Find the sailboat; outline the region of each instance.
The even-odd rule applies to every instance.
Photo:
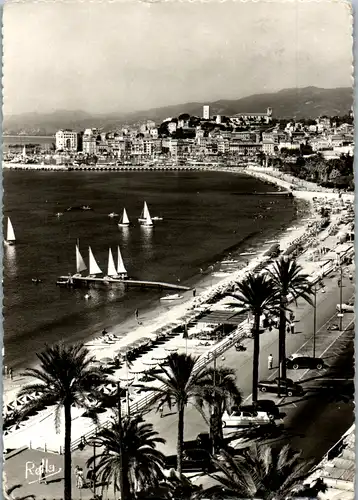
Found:
[[[112,252],[111,248],[109,248],[108,266],[107,275],[109,277],[117,277],[117,273],[118,274],[116,269]]]
[[[6,243],[10,245],[14,245],[16,240],[15,234],[14,231],[13,226],[9,217],[8,216],[7,230]]]
[[[81,276],[81,272],[86,270],[88,268],[87,267],[81,254],[79,248],[79,240],[77,240],[76,249],[76,275],[74,275],[78,277]]]
[[[89,247],[89,274],[90,276],[94,276],[98,274],[102,274],[102,270],[99,267],[96,261],[92,252],[91,247]]]
[[[118,226],[125,227],[129,226],[130,224],[130,222],[125,208],[124,207],[122,218],[118,224]]]
[[[120,250],[119,246],[118,245],[118,250],[117,267],[117,271],[118,275],[122,278],[126,278],[127,276],[127,271],[124,265]]]
[[[144,202],[144,207],[141,216],[138,220],[143,226],[153,226],[153,222],[149,212],[149,210],[146,202]]]

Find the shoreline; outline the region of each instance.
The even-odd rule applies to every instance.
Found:
[[[264,242],[254,241],[258,251],[254,255],[238,256],[237,269],[228,271],[228,275],[224,277],[217,277],[206,271],[201,275],[192,278],[192,287],[189,291],[181,293],[183,297],[180,303],[166,304],[156,299],[144,309],[139,312],[140,325],[134,316],[129,316],[124,319],[120,323],[106,327],[108,333],[119,336],[118,341],[114,344],[110,345],[103,343],[103,345],[94,344],[93,341],[100,336],[100,332],[91,334],[81,341],[97,359],[113,356],[114,351],[140,338],[152,335],[154,331],[163,328],[170,323],[184,321],[183,317],[193,312],[194,308],[208,301],[210,297],[225,289],[259,264],[263,258],[270,245],[268,236]],[[306,233],[307,220],[312,218],[312,205],[308,204],[300,217],[293,220],[294,229],[292,230],[291,225],[287,228],[282,229],[279,233],[271,238],[280,244],[281,253],[290,246],[292,240]],[[14,395],[20,387],[15,383],[21,380],[21,385],[25,383],[24,378],[18,375],[24,370],[25,366],[16,369],[12,382],[4,377],[4,403],[14,400]],[[26,365],[26,368],[36,366],[38,362],[34,361]],[[193,288],[198,293],[193,298]],[[250,261],[248,265],[244,264],[246,260]],[[216,264],[222,266],[221,260]],[[264,246],[263,250],[259,251],[258,247],[262,248]]]
[[[237,263],[238,269],[228,271],[228,275],[224,277],[214,277],[211,272],[193,278],[193,286],[198,292],[194,299],[192,290],[183,293],[183,300],[178,303],[168,305],[155,300],[140,312],[140,326],[133,316],[128,316],[118,324],[106,327],[110,334],[119,335],[119,340],[111,346],[104,344],[100,349],[91,345],[94,339],[99,336],[100,332],[89,335],[81,341],[92,350],[91,354],[98,355],[101,359],[107,355],[111,355],[111,351],[130,343],[134,340],[150,335],[155,331],[174,321],[178,321],[197,306],[204,303],[210,298],[240,279],[262,261],[265,253],[269,247],[269,243],[266,237],[265,248],[260,252],[258,251],[259,241],[254,242],[257,249],[256,254],[247,256],[249,262],[248,266],[243,265],[246,258],[240,256]],[[280,243],[281,254],[291,245],[292,240],[301,237],[307,232],[308,220],[313,220],[313,203],[308,203],[301,216],[293,221],[295,228],[284,228],[271,238]],[[4,379],[4,398],[8,399],[8,392],[14,393],[9,380]],[[240,174],[244,173],[241,168],[227,170],[233,173]],[[35,366],[35,361],[26,366]],[[21,372],[24,368],[18,368],[17,373]],[[14,379],[19,378],[15,375]]]

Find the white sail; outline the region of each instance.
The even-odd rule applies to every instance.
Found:
[[[144,202],[143,217],[144,221],[143,221],[145,225],[149,226],[153,225],[153,224],[148,207],[146,202]]]
[[[79,246],[77,243],[76,248],[76,272],[79,273],[86,270],[87,268],[87,267],[81,254],[79,250]]]
[[[97,263],[94,257],[90,246],[89,249],[89,274],[92,275],[101,274],[102,272]]]
[[[113,276],[117,276],[117,271],[115,265],[111,248],[109,248],[108,267],[107,275],[113,277]]]
[[[148,207],[146,202],[144,202],[143,217],[145,219],[149,218],[147,217],[149,216],[150,218],[150,215]]]
[[[124,265],[120,250],[119,245],[118,247],[118,252],[117,269],[117,273],[120,274],[127,274],[127,271]]]
[[[7,232],[7,236],[6,241],[9,242],[13,242],[16,240],[14,230],[10,219],[8,216]]]
[[[121,220],[122,224],[129,224],[129,221],[130,223],[125,207],[123,210],[122,222]]]

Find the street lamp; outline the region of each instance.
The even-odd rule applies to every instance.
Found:
[[[93,487],[93,493],[95,500],[96,498],[96,433],[95,436],[92,438],[87,439],[84,435],[83,437],[82,435],[80,445],[79,443],[78,448],[82,452],[86,445],[90,446],[93,446],[93,466],[92,475],[90,479],[92,483]]]
[[[341,264],[340,271],[340,284],[339,282],[340,290],[340,308],[338,316],[339,318],[339,325],[340,331],[342,331],[343,323],[342,302],[343,304],[343,268]]]
[[[315,282],[314,287],[314,309],[313,328],[313,358],[315,358],[316,352],[316,341],[317,321],[317,285]]]

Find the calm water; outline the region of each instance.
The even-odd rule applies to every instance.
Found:
[[[88,246],[90,244],[101,269],[106,271],[109,245],[114,250],[119,244],[129,276],[145,280],[176,282],[192,285],[200,278],[200,270],[218,262],[234,247],[239,252],[259,246],[263,239],[269,239],[278,231],[292,224],[303,208],[295,199],[276,196],[260,196],[260,192],[272,192],[273,188],[247,176],[210,172],[193,173],[183,172],[126,172],[116,173],[3,171],[4,197],[4,215],[11,217],[17,239],[16,246],[4,248],[4,317],[6,364],[17,368],[33,361],[35,352],[41,351],[44,345],[58,340],[79,340],[123,321],[137,308],[141,310],[159,303],[160,292],[152,290],[97,289],[91,292],[92,300],[84,301],[84,291],[61,289],[54,284],[59,275],[75,272],[75,244],[78,237],[83,258],[88,262]],[[137,220],[145,199],[153,216],[162,216],[165,220],[156,223],[154,230],[138,226]],[[135,225],[129,229],[118,228],[116,219],[109,218],[107,214],[113,211],[121,213],[124,206]],[[60,219],[54,215],[70,206],[89,204],[95,210],[66,212]],[[44,282],[35,286],[31,280],[36,276]],[[257,195],[248,194],[256,191]]]

